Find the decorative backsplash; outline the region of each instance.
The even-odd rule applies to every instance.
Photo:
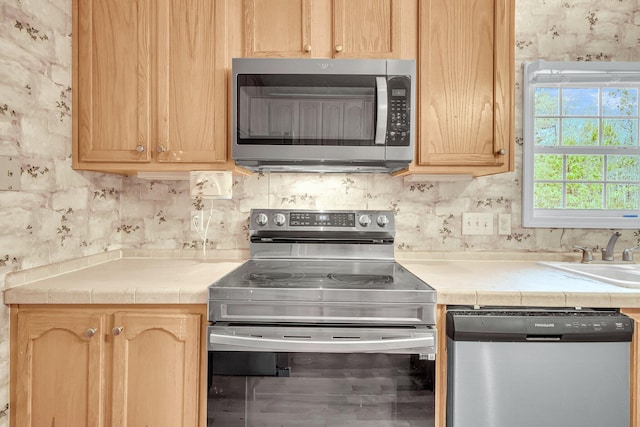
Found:
[[[0,290],[7,272],[121,248],[162,249],[201,249],[202,241],[190,228],[190,210],[200,209],[210,212],[210,201],[190,197],[188,181],[154,181],[88,172],[78,172],[71,170],[71,0],[4,0],[1,4],[0,47],[3,54],[0,63],[0,155],[19,158],[21,166],[21,191],[0,191]],[[423,177],[420,182],[383,175],[356,174],[298,175],[274,174],[233,177],[233,200],[214,200],[207,244],[208,249],[246,249],[248,212],[252,207],[392,209],[398,217],[397,251],[405,254],[438,251],[501,251],[505,252],[570,251],[573,244],[601,246],[607,242],[610,230],[525,229],[520,226],[521,182],[521,63],[541,58],[552,60],[640,60],[640,27],[636,1],[608,0],[557,1],[553,0],[518,0],[516,14],[516,172],[456,182],[441,182]],[[461,233],[463,212],[480,212],[511,215],[510,235],[466,236]],[[8,425],[3,408],[8,400],[8,310],[0,304],[0,427]],[[630,246],[640,242],[640,232],[624,231],[622,239]]]
[[[424,177],[406,179],[377,174],[272,174],[234,177],[232,200],[205,201],[191,198],[186,181],[155,181],[88,172],[76,172],[71,169],[71,122],[70,109],[71,75],[71,40],[70,1],[44,1],[35,5],[18,0],[9,0],[2,4],[3,20],[1,31],[6,60],[0,69],[0,124],[3,136],[0,155],[17,157],[21,164],[21,192],[0,191],[0,201],[4,207],[0,220],[3,230],[0,234],[0,273],[120,248],[171,249],[198,248],[203,242],[190,228],[190,210],[204,209],[206,219],[212,202],[212,217],[207,243],[208,249],[242,249],[248,247],[246,221],[251,207],[392,209],[398,217],[397,250],[405,252],[454,251],[569,251],[574,243],[596,246],[606,243],[609,231],[542,229],[525,229],[520,226],[520,192],[521,123],[516,123],[517,152],[516,172],[456,182],[442,182]],[[639,57],[640,26],[635,21],[635,4],[623,1],[541,2],[517,1],[516,26],[517,91],[516,117],[520,117],[521,62],[542,58],[553,60],[633,60]],[[497,214],[511,215],[511,233],[506,235],[469,236],[462,234],[462,212],[491,213],[497,224]],[[638,242],[638,233],[625,232],[623,238],[634,244]]]

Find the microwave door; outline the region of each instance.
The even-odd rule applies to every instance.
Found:
[[[388,109],[388,104],[387,81],[386,77],[376,77],[376,86],[377,112],[375,140],[375,145],[384,145],[385,143],[387,129]]]

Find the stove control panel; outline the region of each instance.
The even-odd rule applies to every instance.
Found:
[[[348,231],[356,231],[360,230],[392,232],[395,228],[393,211],[358,210],[354,211],[300,210],[255,209],[251,211],[250,230],[280,230],[285,229],[293,231],[298,230],[307,230],[320,231],[324,229],[340,229]]]
[[[290,212],[290,225],[293,226],[329,227],[355,227],[355,214],[353,213],[314,212]]]

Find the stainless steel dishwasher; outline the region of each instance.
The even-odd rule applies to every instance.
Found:
[[[628,427],[630,423],[630,343],[634,326],[632,320],[615,310],[539,308],[526,309],[453,307],[447,313],[446,331],[448,338],[447,413],[447,427]]]

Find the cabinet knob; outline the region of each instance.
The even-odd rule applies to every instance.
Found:
[[[335,51],[338,52],[342,52],[343,50],[343,46],[339,44],[337,45],[335,45]]]
[[[96,334],[97,330],[96,328],[88,328],[85,333],[85,335],[89,338],[93,337]]]
[[[144,146],[140,145],[137,145],[136,150],[139,153],[141,153],[145,151],[145,150]]]
[[[499,155],[504,155],[506,154],[506,150],[503,148],[500,149],[496,151],[498,152],[495,152]]]
[[[166,147],[165,147],[161,145],[159,145],[156,150],[157,150],[158,153],[162,153],[167,151]]]
[[[112,333],[115,337],[116,336],[120,335],[123,331],[123,327],[119,326],[112,328]]]
[[[312,49],[311,45],[307,44],[303,46],[303,48],[306,53],[310,53],[312,50]]]

